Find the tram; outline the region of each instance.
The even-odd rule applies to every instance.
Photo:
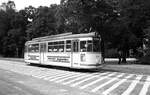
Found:
[[[102,66],[103,64],[103,59],[101,49],[101,40],[100,35],[94,32],[88,33],[77,34],[73,34],[70,32],[71,33],[66,33],[55,35],[48,36],[42,37],[34,38],[30,41],[27,41],[25,44],[24,61],[29,64],[31,63],[34,64],[48,65],[61,66],[73,68],[77,68],[81,69],[82,68],[87,69],[98,68]]]

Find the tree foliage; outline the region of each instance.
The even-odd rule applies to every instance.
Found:
[[[2,3],[0,13],[0,41],[1,45],[0,49],[1,49],[0,53],[6,56],[19,56],[19,57],[23,55],[24,45],[25,41],[30,40],[33,38],[38,37],[56,34],[66,32],[81,33],[96,32],[100,34],[103,42],[103,46],[108,46],[112,48],[120,48],[124,52],[125,58],[130,48],[136,50],[140,47],[143,48],[143,39],[150,39],[149,33],[150,19],[150,0],[61,0],[60,6],[53,4],[48,7],[42,6],[35,8],[31,6],[27,7],[20,11],[16,11],[14,2],[10,1],[6,3]]]

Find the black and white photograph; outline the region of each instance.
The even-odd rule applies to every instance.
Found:
[[[150,95],[150,0],[0,0],[0,95]]]

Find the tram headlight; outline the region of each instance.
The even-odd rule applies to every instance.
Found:
[[[82,62],[86,61],[86,57],[85,54],[81,54],[81,60]]]

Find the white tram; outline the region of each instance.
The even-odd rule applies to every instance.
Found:
[[[35,38],[30,41],[27,41],[25,44],[25,48],[24,59],[26,63],[51,65],[68,67],[73,68],[82,68],[89,69],[101,67],[103,63],[103,60],[101,50],[101,38],[94,32],[90,33],[86,33],[78,34],[67,33],[56,35],[49,36],[43,37]]]

